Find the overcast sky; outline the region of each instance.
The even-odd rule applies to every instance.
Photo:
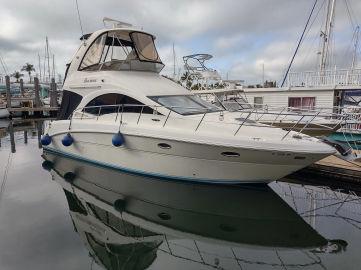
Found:
[[[156,35],[156,41],[161,58],[166,65],[163,74],[171,74],[173,69],[172,45],[174,42],[177,59],[177,70],[183,67],[182,56],[195,53],[209,53],[215,57],[209,62],[209,66],[216,69],[225,77],[232,79],[244,79],[249,83],[256,83],[262,81],[262,67],[264,62],[265,72],[265,79],[280,80],[294,51],[313,4],[315,0],[230,0],[214,1],[210,0],[156,1],[134,0],[130,1],[112,0],[78,0],[84,30],[85,34],[103,27],[102,18],[106,16],[130,23]],[[0,52],[6,63],[10,72],[20,69],[25,62],[31,62],[38,71],[38,53],[44,58],[45,36],[49,37],[50,47],[55,56],[57,73],[64,73],[66,63],[70,61],[73,54],[79,45],[81,33],[76,10],[75,0],[56,1],[52,0],[0,0]],[[351,40],[356,19],[361,16],[361,0],[336,0],[336,13],[334,43],[333,50],[337,67],[350,67],[352,54]],[[319,49],[319,34],[324,19],[325,7],[328,0],[318,0],[313,23],[296,59],[293,70],[306,70],[315,68]],[[352,20],[347,11],[345,2],[348,2]],[[4,70],[0,65],[0,74]]]

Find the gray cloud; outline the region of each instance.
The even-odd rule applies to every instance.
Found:
[[[312,0],[275,0],[271,1],[257,0],[250,1],[244,0],[234,1],[230,0],[220,1],[215,0],[153,1],[128,1],[110,0],[106,1],[96,0],[90,3],[85,0],[78,0],[85,33],[92,32],[102,27],[102,18],[106,16],[135,24],[156,35],[160,54],[166,66],[163,73],[170,73],[172,69],[171,45],[175,42],[178,66],[182,65],[181,57],[183,53],[211,53],[215,57],[212,63],[214,67],[230,74],[232,78],[246,78],[250,81],[257,81],[259,77],[259,63],[264,61],[269,70],[270,79],[279,79],[291,56],[312,5]],[[67,63],[79,44],[80,30],[74,1],[26,1],[14,0],[1,3],[0,17],[3,25],[0,29],[0,51],[11,71],[18,69],[26,62],[32,62],[37,66],[37,53],[44,54],[45,36],[49,36],[51,49],[56,57],[57,72],[63,73]],[[346,48],[352,34],[348,14],[343,1],[337,2],[336,28],[340,44],[334,51],[342,54],[341,48]],[[295,67],[309,68],[316,58],[317,48],[311,47],[312,41],[319,33],[321,20],[317,19],[309,35],[310,40],[305,43],[305,48],[296,62]],[[361,13],[361,1],[349,0],[355,17]],[[300,59],[307,54],[307,50],[312,52],[309,57],[311,65],[306,65]],[[283,50],[276,50],[277,46]],[[319,11],[321,17],[323,10]]]

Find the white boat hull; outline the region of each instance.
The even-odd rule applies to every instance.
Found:
[[[119,147],[112,146],[112,137],[115,133],[103,133],[98,131],[88,132],[79,132],[73,131],[71,134],[74,139],[74,143],[67,147],[62,145],[61,140],[66,133],[63,133],[53,136],[51,145],[45,149],[107,167],[134,174],[155,177],[159,179],[216,183],[240,183],[271,182],[298,170],[328,155],[324,153],[320,154],[311,154],[261,150],[254,150],[231,147],[209,145],[198,143],[184,142],[146,137],[125,135],[126,145]],[[221,156],[222,152],[236,152],[241,155],[237,157]],[[158,143],[165,143],[171,146],[171,149],[162,149],[158,147]]]
[[[9,110],[8,112],[7,108],[0,108],[0,118],[5,118],[9,117]]]

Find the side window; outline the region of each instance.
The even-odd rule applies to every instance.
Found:
[[[82,70],[86,69],[90,70],[94,70],[91,68],[97,68],[102,56],[104,47],[107,37],[107,33],[105,33],[97,38],[87,51],[83,59],[79,69]]]
[[[315,106],[315,97],[289,97],[288,104],[289,107],[293,110],[304,109],[313,110]]]
[[[141,112],[143,103],[142,103],[135,99],[125,95],[113,93],[101,95],[95,98],[86,105],[84,111],[91,114],[102,115],[112,113],[117,113],[118,111],[138,113]],[[142,113],[149,114],[153,114],[153,109],[152,109],[144,105]],[[118,105],[124,105],[123,107],[119,107]]]
[[[262,108],[263,104],[263,97],[254,97],[254,107],[257,108]]]

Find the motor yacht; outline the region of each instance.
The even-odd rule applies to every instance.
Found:
[[[309,165],[335,152],[333,148],[317,139],[291,130],[287,131],[267,125],[261,125],[240,116],[238,112],[230,112],[205,101],[189,92],[185,87],[164,77],[159,74],[164,66],[155,47],[155,36],[128,24],[113,21],[113,27],[100,30],[82,37],[80,47],[67,67],[63,90],[63,95],[58,120],[48,123],[41,141],[45,150],[54,152],[128,173],[156,177],[156,179],[229,184],[273,181]]]

